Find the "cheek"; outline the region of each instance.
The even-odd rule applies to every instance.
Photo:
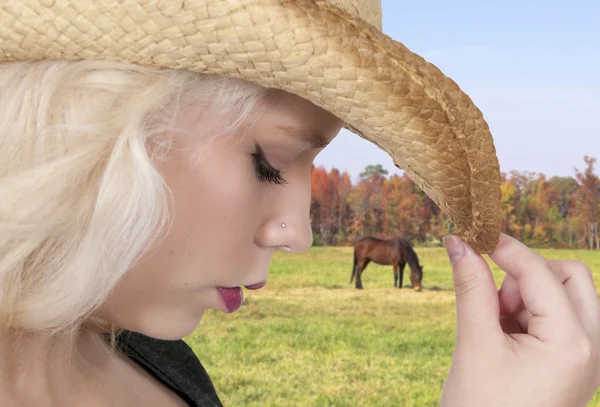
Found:
[[[194,230],[187,230],[194,235],[201,234],[208,235],[233,227],[242,229],[253,228],[255,217],[249,216],[261,207],[260,195],[257,191],[254,180],[249,177],[247,167],[241,163],[236,163],[232,160],[222,160],[230,163],[224,166],[222,162],[212,164],[205,162],[195,168],[191,167],[172,189],[174,201],[174,208],[175,221]],[[206,229],[211,226],[219,229],[210,231]]]
[[[165,171],[164,179],[171,190],[173,198],[173,224],[162,243],[161,252],[171,262],[177,261],[186,263],[196,269],[201,265],[204,270],[229,270],[241,266],[235,263],[245,256],[251,256],[251,250],[255,250],[254,237],[259,225],[260,213],[264,203],[250,164],[240,152],[227,153],[220,151],[211,151],[205,154],[206,159],[191,161],[177,172]]]

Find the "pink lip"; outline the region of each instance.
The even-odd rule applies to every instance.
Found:
[[[262,281],[264,282],[261,282],[250,285],[244,287],[250,290],[257,290],[265,286],[266,285],[266,281]]]
[[[217,291],[218,291],[226,307],[228,312],[231,313],[239,309],[242,304],[243,300],[243,295],[242,291],[240,287],[234,287],[230,288],[222,287],[217,287]]]

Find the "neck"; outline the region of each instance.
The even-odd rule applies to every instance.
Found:
[[[60,405],[79,391],[92,391],[101,383],[106,381],[106,374],[111,358],[108,357],[111,351],[110,347],[100,334],[81,329],[68,335],[52,335],[41,333],[7,331],[0,333],[0,406],[5,404],[1,402],[4,394],[10,394],[17,401],[28,401],[23,405]]]

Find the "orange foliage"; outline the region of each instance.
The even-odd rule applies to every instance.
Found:
[[[412,181],[407,175],[389,177],[380,165],[366,167],[356,185],[352,184],[349,174],[335,169],[328,172],[322,167],[313,167],[311,179],[312,188],[311,221],[316,245],[348,245],[362,235],[372,235],[384,237],[403,236],[416,244],[441,245],[441,237],[453,231],[453,224],[439,209]],[[586,166],[583,171],[575,170],[576,177],[553,177],[549,179],[543,174],[514,171],[502,174],[503,232],[514,236],[532,246],[543,247],[561,247],[600,248],[598,233],[600,221],[600,178],[594,172],[595,158],[584,157]]]

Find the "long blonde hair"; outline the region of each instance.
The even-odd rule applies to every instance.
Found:
[[[0,64],[0,329],[32,330],[58,333],[72,330],[84,322],[103,301],[119,279],[153,243],[168,222],[169,194],[156,169],[159,149],[148,148],[151,143],[168,148],[169,143],[160,138],[172,130],[173,119],[184,107],[202,104],[217,108],[228,115],[229,132],[242,124],[264,93],[265,89],[240,81],[182,71],[149,69],[125,63],[88,60],[79,62],[49,61],[8,63]]]

